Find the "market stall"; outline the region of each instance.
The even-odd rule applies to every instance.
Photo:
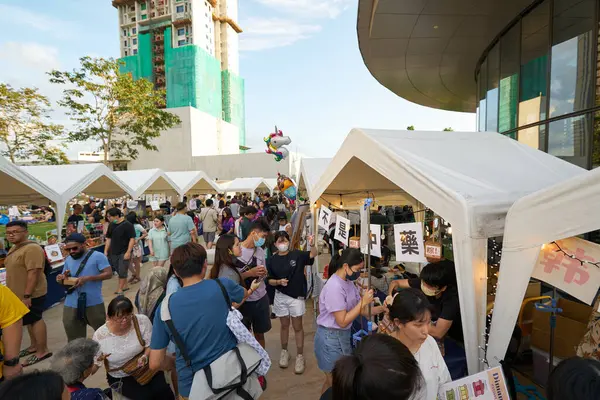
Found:
[[[487,359],[493,367],[504,358],[513,330],[505,328],[515,326],[522,302],[542,247],[556,241],[572,237],[600,229],[600,168],[575,176],[569,180],[528,195],[516,201],[508,211],[504,233],[502,255],[490,336]],[[584,265],[581,261],[582,270],[597,267]]]
[[[221,185],[226,192],[237,193],[253,193],[257,191],[262,192],[267,192],[272,193],[274,188],[268,184],[264,178],[255,177],[257,178],[237,178],[227,183]]]
[[[0,204],[5,205],[11,205],[25,203],[30,203],[53,200],[58,195],[50,187],[29,174],[22,169],[11,163],[3,157],[0,156]]]
[[[278,183],[278,179],[276,178],[266,178],[265,181],[267,185],[268,186],[272,188],[271,193],[278,192],[279,192]]]
[[[163,193],[167,194],[172,193],[179,194],[182,189],[163,171],[159,169],[143,169],[145,170],[116,171],[115,175],[132,189],[129,194],[134,200],[139,198],[143,194],[150,194]]]
[[[132,189],[120,179],[106,165],[99,163],[94,163],[90,164],[64,165],[32,166],[21,167],[23,171],[29,174],[45,184],[49,187],[56,193],[51,200],[56,204],[57,223],[58,237],[61,237],[62,225],[62,221],[64,221],[68,202],[77,196],[81,193],[91,196],[106,199],[116,198],[130,193]]]
[[[317,200],[312,198],[313,189],[323,173],[331,162],[332,158],[302,158],[300,165],[300,169],[298,179],[298,193],[301,198],[305,193],[305,198],[314,204]]]
[[[167,177],[179,188],[179,193],[181,200],[186,193],[204,194],[213,193],[219,193],[223,190],[215,181],[211,179],[202,171],[178,171],[176,172],[166,172]]]
[[[452,239],[467,360],[470,374],[481,370],[479,346],[484,347],[485,316],[486,312],[487,238],[503,235],[504,219],[510,206],[518,199],[528,194],[587,172],[571,164],[496,133],[480,132],[432,132],[352,129],[314,189],[311,201],[357,209],[366,197],[374,199],[374,205],[422,203],[451,224],[453,229]]]

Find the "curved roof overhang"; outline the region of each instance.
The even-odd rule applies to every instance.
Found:
[[[525,9],[538,0],[514,0],[492,1],[470,0],[359,0],[357,27],[359,47],[364,61],[371,74],[384,86],[399,96],[417,104],[450,111],[474,112],[476,108],[476,84],[474,71],[478,60],[487,47],[502,30]]]

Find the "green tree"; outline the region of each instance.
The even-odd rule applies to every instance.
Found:
[[[68,133],[68,140],[74,142],[92,140],[99,142],[104,153],[104,164],[108,162],[109,153],[113,159],[136,159],[140,148],[155,151],[159,150],[153,143],[153,139],[159,137],[162,131],[181,123],[179,117],[162,109],[165,105],[165,90],[156,90],[151,82],[145,79],[133,79],[132,74],[120,74],[121,60],[84,57],[80,59],[81,66],[79,70],[61,72],[56,70],[49,72],[50,82],[69,86],[64,91],[63,97],[59,104],[67,109],[67,113],[75,123],[75,128]]]
[[[415,130],[414,125],[410,125],[412,126],[407,126],[407,130],[413,131]]]
[[[444,127],[443,131],[448,132],[452,132],[454,131],[453,128],[449,127],[445,128]]]
[[[49,141],[59,140],[63,138],[63,126],[50,122],[51,103],[48,98],[39,93],[38,88],[27,88],[15,89],[5,83],[0,83],[0,141],[5,149],[0,150],[0,154],[8,158],[13,163],[20,160],[33,160],[49,164],[64,164],[69,162],[62,149],[63,145],[55,146],[49,145]]]

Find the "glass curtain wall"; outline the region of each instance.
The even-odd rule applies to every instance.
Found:
[[[528,145],[564,159],[585,168],[600,166],[600,94],[596,88],[600,78],[597,67],[599,28],[597,18],[597,0],[543,0],[532,9],[518,18],[498,39],[485,56],[478,72],[478,130],[497,131]]]

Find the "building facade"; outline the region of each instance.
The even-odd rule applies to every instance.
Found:
[[[514,139],[588,169],[600,166],[600,106],[599,27],[600,3],[595,0],[528,0],[484,1],[462,0],[428,1],[381,1],[360,0],[357,29],[361,52],[367,66],[376,79],[398,95],[416,103],[445,110],[477,112],[477,130],[499,132]]]
[[[184,129],[184,134],[197,139],[200,135],[201,146],[192,150],[199,155],[209,155],[238,153],[240,146],[245,146],[245,122],[244,81],[239,74],[239,35],[242,31],[237,23],[238,13],[238,0],[115,0],[111,3],[118,10],[121,59],[124,63],[122,70],[137,79],[144,78],[154,83],[156,87],[166,91],[166,107],[181,118],[182,122],[177,129]],[[150,153],[139,155],[143,158],[156,156]]]

